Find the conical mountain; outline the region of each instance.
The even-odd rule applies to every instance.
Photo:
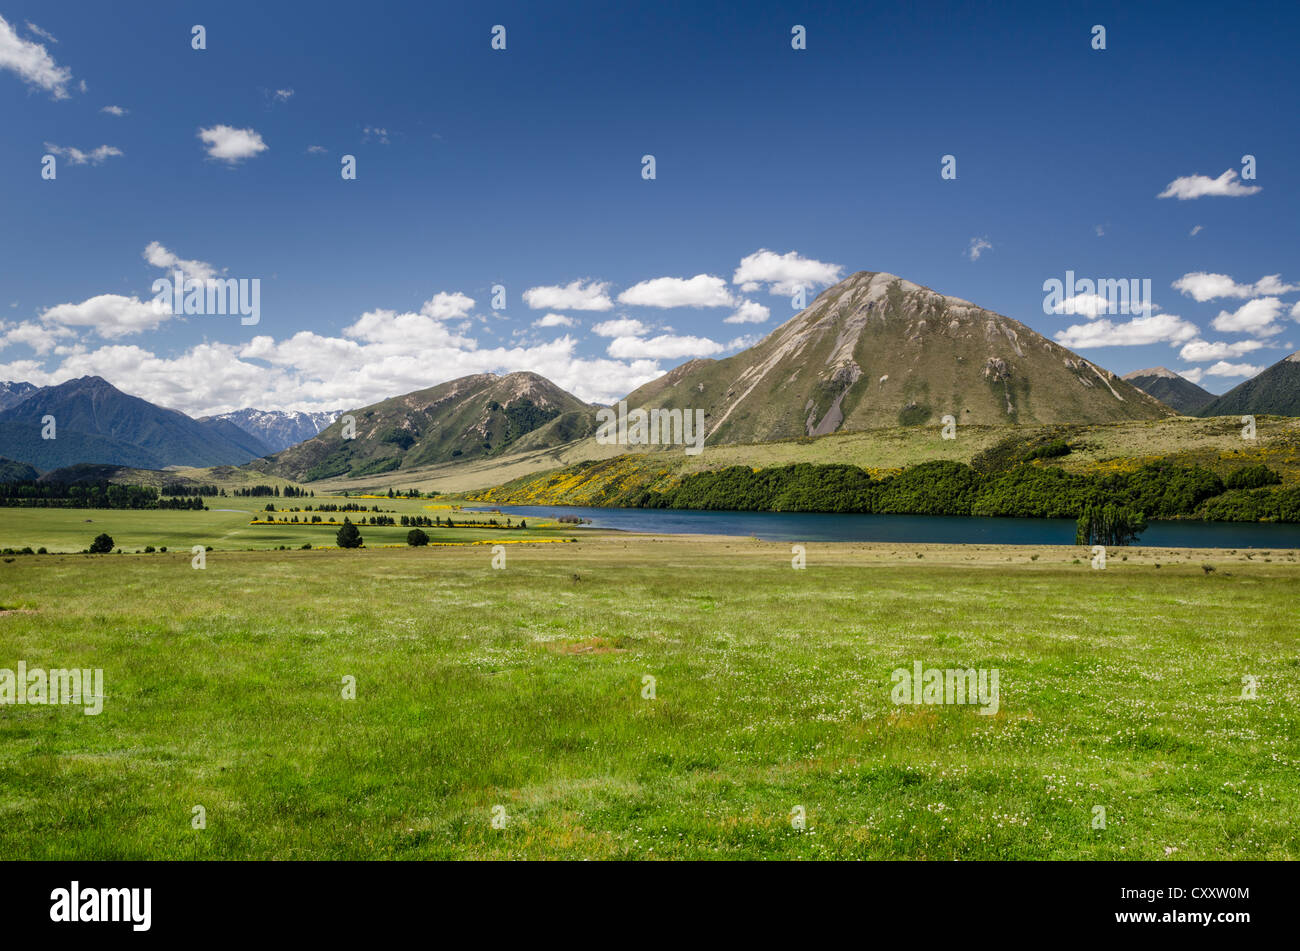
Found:
[[[1124,375],[1123,379],[1184,415],[1195,415],[1208,404],[1216,399],[1215,395],[1164,366],[1135,371]]]
[[[1246,414],[1300,416],[1300,352],[1296,352],[1269,367],[1253,378],[1238,385],[1204,407],[1198,414],[1203,417]]]
[[[1012,319],[886,273],[860,271],[825,291],[809,306],[751,348],[719,361],[693,361],[630,394],[628,407],[704,409],[711,442],[767,441],[900,425],[937,424],[949,413],[961,424],[1052,423],[1093,423],[1170,416],[1172,410],[1122,379]]]

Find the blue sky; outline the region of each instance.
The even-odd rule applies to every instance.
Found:
[[[0,0],[0,378],[48,383],[96,372],[128,391],[196,415],[241,407],[317,409],[354,406],[473,372],[535,370],[587,399],[613,399],[691,357],[729,355],[792,317],[791,287],[817,291],[856,270],[888,271],[1015,318],[1118,373],[1165,364],[1220,393],[1300,347],[1296,101],[1300,101],[1296,4],[1047,5],[751,3],[315,4],[40,3]],[[260,319],[156,313],[151,285],[186,261],[191,275],[260,280]],[[1150,316],[1099,313],[1081,298],[1073,313],[1044,314],[1044,282],[1070,272],[1092,279],[1150,279],[1155,309]],[[791,49],[793,25],[806,27],[806,50]],[[192,25],[206,27],[206,50],[192,49]],[[342,156],[356,157],[356,180],[341,178]],[[956,157],[956,179],[940,177],[942,156]],[[506,49],[491,49],[494,25],[505,26]],[[505,310],[490,307],[496,284],[506,288]],[[655,179],[641,177],[644,154],[655,156]],[[1105,50],[1093,49],[1093,25],[1105,26]],[[1242,178],[1244,155],[1255,156],[1255,179]],[[44,156],[54,156],[55,179],[42,179]]]

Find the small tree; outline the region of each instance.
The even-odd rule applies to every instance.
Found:
[[[1076,544],[1087,545],[1123,546],[1135,543],[1140,535],[1149,526],[1143,513],[1136,513],[1129,508],[1108,503],[1102,506],[1088,505],[1078,519],[1076,530]]]
[[[109,553],[114,549],[115,545],[113,538],[106,533],[100,533],[92,542],[89,549],[90,553]]]
[[[336,538],[338,547],[348,549],[361,547],[363,539],[357,527],[345,516],[344,522],[337,532]]]
[[[418,528],[413,528],[408,532],[406,541],[409,546],[416,547],[425,546],[429,544],[429,539],[428,535]]]

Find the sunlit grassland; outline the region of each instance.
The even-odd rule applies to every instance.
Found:
[[[107,532],[126,553],[150,547],[188,550],[196,544],[221,550],[335,545],[335,535],[345,516],[353,521],[384,513],[399,521],[402,514],[454,520],[456,528],[423,528],[433,542],[464,542],[567,538],[574,533],[548,520],[535,519],[525,531],[476,526],[495,516],[457,512],[435,500],[343,499],[216,498],[206,500],[209,511],[30,508],[0,508],[0,548],[46,548],[52,552],[81,552],[102,532]],[[399,526],[361,526],[366,545],[403,545],[410,528]],[[351,502],[366,506],[367,512],[287,512],[290,507]],[[298,516],[300,523],[250,524],[272,515],[264,511],[267,503],[275,505],[278,521]],[[314,513],[326,521],[316,524],[306,523]],[[506,515],[496,518],[504,527]],[[381,512],[368,511],[376,505]]]
[[[809,544],[807,570],[793,571],[789,546],[736,539],[586,537],[575,545],[510,546],[505,570],[493,570],[487,548],[210,553],[205,571],[191,570],[188,554],[18,557],[0,569],[0,667],[103,667],[108,690],[102,715],[84,716],[77,707],[0,706],[0,847],[7,856],[37,858],[711,858],[1300,858],[1300,656],[1296,620],[1297,565],[1221,553],[1135,550],[1094,572],[1083,549]],[[890,702],[890,672],[920,659],[926,666],[1000,669],[998,715],[958,706],[899,707]],[[1241,700],[1243,674],[1258,677],[1257,699]],[[341,699],[343,676],[356,677],[357,699]],[[192,806],[206,808],[207,829],[191,828]],[[791,828],[793,807],[805,808],[807,830]],[[1092,828],[1095,805],[1106,807],[1106,829]],[[490,824],[495,805],[510,817],[503,830]],[[655,700],[642,698],[644,676],[655,677]]]

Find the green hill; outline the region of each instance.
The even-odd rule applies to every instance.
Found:
[[[515,451],[515,447],[538,449],[568,443],[589,433],[590,406],[537,374],[521,372],[500,376],[488,374],[471,375],[344,413],[317,436],[252,464],[250,468],[294,479],[312,481],[343,476],[377,476],[452,461],[468,461]],[[344,438],[350,418],[355,429],[353,438]]]

